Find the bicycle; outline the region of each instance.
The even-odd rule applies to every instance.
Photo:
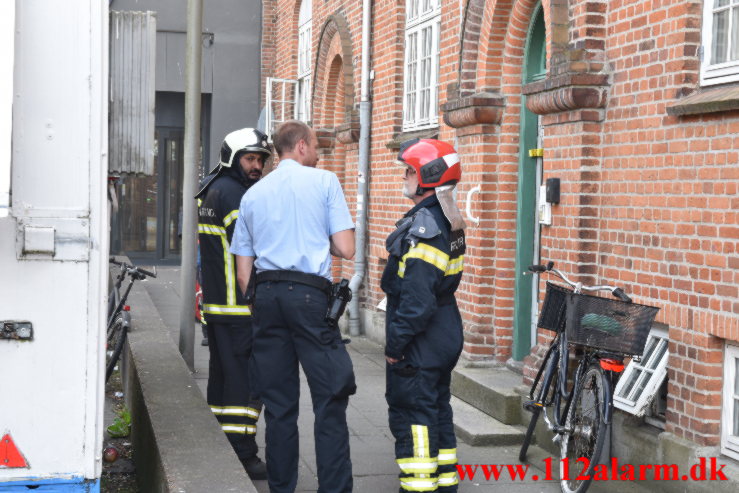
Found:
[[[572,281],[550,262],[546,265],[533,265],[528,268],[533,273],[552,273],[564,281],[570,289],[547,281],[545,296],[537,326],[555,333],[542,361],[523,407],[532,414],[519,455],[519,461],[524,462],[539,416],[543,413],[548,430],[554,433],[553,439],[560,447],[560,488],[563,493],[584,493],[592,482],[594,468],[598,464],[605,440],[610,431],[613,408],[613,389],[616,380],[624,368],[624,358],[631,357],[638,361],[643,352],[650,329],[659,308],[634,303],[620,288],[606,285],[588,286]],[[574,359],[579,360],[570,387],[570,345],[574,348]],[[604,298],[583,294],[582,291],[598,292],[608,290],[618,299]],[[580,471],[574,475],[569,471],[581,465]],[[548,409],[552,409],[552,418],[548,413]]]
[[[156,278],[156,269],[152,272],[133,265],[117,261],[114,257],[110,257],[109,262],[120,267],[110,294],[108,304],[108,317],[106,335],[106,365],[105,382],[107,383],[117,363],[123,348],[131,323],[130,308],[126,303],[129,294],[136,280],[143,280],[149,277]],[[120,289],[126,276],[129,276],[130,280],[123,295],[120,295]]]

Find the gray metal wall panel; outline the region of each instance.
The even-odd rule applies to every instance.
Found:
[[[160,61],[157,65],[156,80],[156,90],[170,92],[185,92],[186,36],[186,32],[168,32],[158,31],[157,36],[157,54]],[[211,93],[213,89],[213,34],[203,34],[201,81],[201,93]]]
[[[156,14],[152,12],[124,12],[110,11],[110,72],[109,171],[151,175],[154,171],[155,88],[156,32]]]

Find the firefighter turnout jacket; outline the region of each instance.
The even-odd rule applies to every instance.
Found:
[[[237,284],[235,260],[229,249],[241,199],[251,184],[238,175],[238,170],[226,168],[212,182],[203,198],[198,200],[199,222],[198,226],[203,298],[203,314],[207,323],[237,323],[246,316],[251,316],[251,312]]]
[[[388,260],[380,286],[387,295],[385,355],[400,361],[386,368],[386,398],[389,408],[389,426],[396,440],[395,452],[400,471],[400,491],[457,491],[458,480],[456,474],[456,444],[450,402],[450,388],[451,373],[461,353],[463,341],[462,321],[454,295],[459,285],[463,269],[465,242],[463,230],[452,231],[436,196],[432,195],[415,206],[397,224],[397,229],[387,238]]]

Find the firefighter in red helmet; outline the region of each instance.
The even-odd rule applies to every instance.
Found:
[[[454,296],[462,276],[465,247],[464,222],[453,198],[453,190],[461,178],[461,168],[458,154],[450,144],[433,139],[417,139],[401,144],[398,160],[405,168],[403,194],[415,204],[397,224],[397,229],[387,238],[388,261],[382,277],[381,287],[387,296],[386,329],[386,398],[389,408],[389,425],[395,439],[395,456],[400,469],[400,492],[413,491],[457,492],[458,480],[456,474],[456,443],[450,403],[450,387],[451,373],[461,353],[463,342],[462,320]]]

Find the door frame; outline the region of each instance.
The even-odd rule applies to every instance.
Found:
[[[534,305],[537,301],[534,293],[538,291],[538,277],[528,273],[527,267],[539,259],[539,242],[540,228],[537,215],[537,204],[539,187],[541,180],[542,158],[529,154],[529,149],[541,149],[541,137],[539,127],[539,116],[530,111],[526,106],[526,96],[522,94],[521,101],[519,140],[518,190],[517,199],[514,307],[512,359],[519,361],[529,354],[531,348],[535,343]],[[524,54],[524,60],[521,86],[546,77],[546,32],[542,6],[540,2],[535,8],[528,31]]]

